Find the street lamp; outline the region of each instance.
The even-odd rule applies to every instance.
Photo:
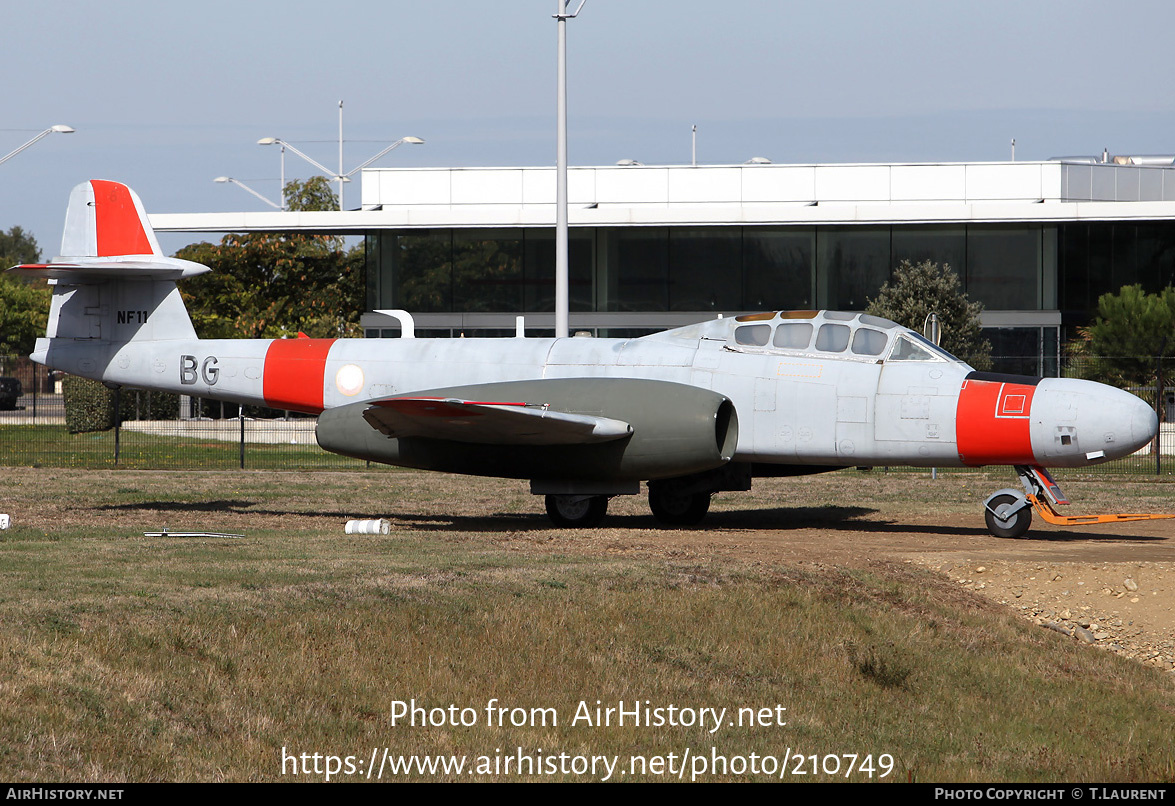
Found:
[[[569,334],[569,308],[567,188],[567,128],[566,71],[566,20],[578,16],[587,0],[582,0],[574,13],[568,13],[568,0],[557,0],[557,13],[553,16],[557,22],[557,114],[556,181],[557,185],[555,251],[555,338],[566,338]]]
[[[43,131],[16,149],[6,155],[0,159],[0,164],[2,164],[48,135],[52,133],[61,133],[66,134],[75,132],[75,129],[67,125],[59,124],[50,127]]]
[[[268,137],[258,140],[259,145],[270,145],[277,144],[282,147],[283,158],[282,179],[283,183],[282,194],[284,203],[284,150],[288,149],[308,162],[330,177],[340,182],[339,191],[340,211],[342,211],[342,183],[350,181],[349,177],[343,176],[333,171],[307,155],[291,144],[279,138]]]
[[[307,155],[288,142],[276,137],[263,138],[257,141],[259,145],[280,145],[282,150],[282,184],[284,200],[284,153],[287,148],[291,151],[317,168],[332,179],[339,182],[339,210],[343,211],[343,183],[351,181],[350,177],[389,152],[403,144],[422,144],[426,141],[418,137],[406,136],[397,140],[360,165],[345,174],[333,171]]]
[[[283,209],[281,205],[276,204],[244,183],[231,177],[221,176],[212,180],[217,183],[229,183],[237,185],[267,204],[279,210]]]
[[[423,144],[424,140],[418,137],[410,136],[406,136],[394,142],[363,163],[344,175],[346,177],[350,177],[360,170],[366,167],[387,153],[403,144]]]
[[[279,199],[281,203],[280,209],[285,210],[285,204],[284,192],[285,184],[285,154],[286,144],[278,138],[270,137],[258,139],[257,144],[262,145],[271,145],[276,144],[280,145],[280,168],[279,191]]]

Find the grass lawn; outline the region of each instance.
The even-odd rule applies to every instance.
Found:
[[[618,528],[567,532],[551,528],[522,484],[415,473],[167,473],[13,469],[0,500],[15,519],[0,545],[0,777],[13,781],[276,780],[295,756],[321,771],[296,777],[322,780],[333,756],[338,779],[364,778],[373,758],[385,766],[384,778],[418,780],[586,780],[603,778],[605,769],[518,769],[518,757],[612,759],[612,780],[678,780],[675,763],[686,780],[844,780],[895,781],[1170,781],[1175,774],[1175,683],[1171,676],[1034,627],[943,578],[905,563],[760,562],[668,548],[662,553],[626,551],[629,538],[655,543],[647,516],[621,513]],[[895,499],[887,484],[868,479],[853,488],[859,507],[900,518],[911,501]],[[387,756],[463,758],[464,769],[393,775],[384,764]],[[389,535],[343,536],[342,520],[382,512],[407,512]],[[844,499],[836,475],[788,485],[803,505]],[[620,704],[657,710],[665,724],[599,724],[595,715]],[[241,540],[142,537],[162,526],[246,533]],[[957,490],[971,478],[917,494],[948,511],[974,504]],[[751,505],[772,506],[766,486]],[[423,710],[414,727],[406,715],[413,704]]]

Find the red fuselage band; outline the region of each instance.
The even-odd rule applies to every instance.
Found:
[[[956,437],[960,460],[967,465],[990,465],[1037,464],[1031,447],[1030,425],[1030,412],[1036,386],[1032,385],[991,380],[968,379],[963,382],[958,401],[956,421]]]
[[[273,340],[268,347],[264,364],[263,393],[267,406],[279,409],[318,414],[324,409],[324,379],[327,356],[335,339],[297,339]]]

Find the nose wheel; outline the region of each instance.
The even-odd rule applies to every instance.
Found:
[[[1032,507],[1022,494],[998,493],[988,500],[985,505],[985,518],[988,530],[994,536],[1002,538],[1020,538],[1027,532],[1031,524],[1032,516]]]

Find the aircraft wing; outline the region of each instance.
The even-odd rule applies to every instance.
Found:
[[[420,437],[479,444],[510,445],[572,445],[605,442],[626,437],[634,431],[627,422],[606,417],[558,411],[549,405],[515,401],[486,401],[444,397],[395,397],[371,401],[362,418],[376,430],[391,438]]]
[[[344,455],[424,469],[535,480],[580,481],[612,489],[650,479],[682,476],[721,466],[731,460],[738,442],[737,417],[732,401],[716,392],[672,382],[629,378],[585,377],[533,379],[416,390],[408,393],[329,407],[319,416],[315,434],[320,447]]]

